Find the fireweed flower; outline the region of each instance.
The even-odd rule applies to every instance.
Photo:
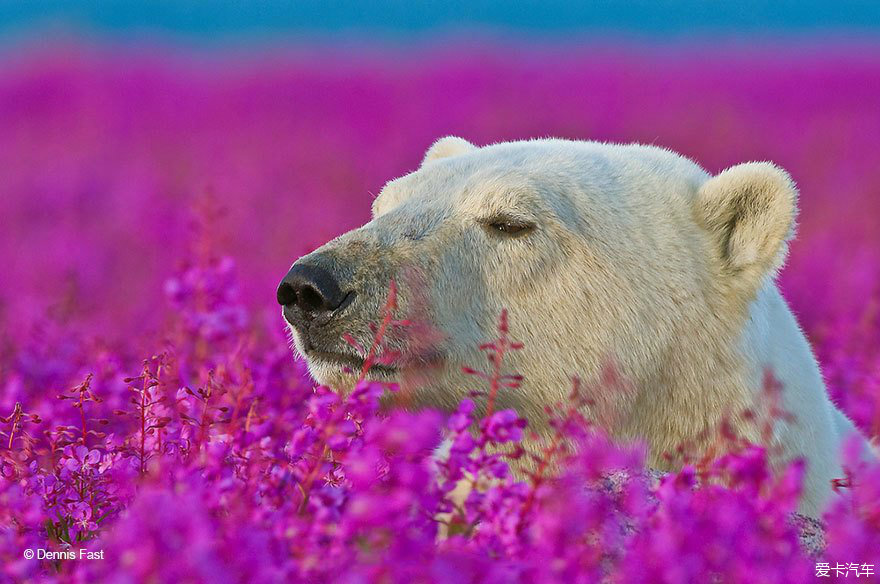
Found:
[[[493,442],[500,444],[508,442],[519,442],[523,436],[523,429],[526,425],[526,420],[519,417],[515,411],[511,409],[496,412],[487,419],[483,431],[487,439]]]
[[[81,445],[74,448],[69,446],[64,449],[64,455],[65,461],[64,468],[67,472],[78,473],[88,473],[93,470],[98,471],[101,458],[101,454],[96,450],[91,450]]]
[[[91,50],[56,59],[49,50],[38,60],[3,69],[0,95],[8,131],[0,132],[1,217],[8,218],[0,245],[5,275],[0,290],[0,581],[112,582],[251,581],[434,582],[797,582],[814,578],[790,520],[804,468],[769,469],[763,449],[751,447],[654,479],[638,446],[614,444],[563,403],[556,411],[554,447],[525,451],[526,424],[514,411],[494,409],[499,392],[520,391],[521,377],[506,368],[505,356],[519,349],[502,317],[496,339],[485,339],[487,370],[470,369],[473,394],[449,416],[381,409],[384,384],[363,380],[349,396],[312,384],[305,362],[292,359],[285,330],[267,293],[288,256],[326,238],[328,226],[353,225],[364,201],[347,197],[396,174],[413,149],[400,132],[387,132],[388,111],[412,112],[413,95],[434,95],[438,67],[456,106],[445,115],[477,121],[493,141],[493,79],[509,79],[501,99],[517,96],[512,111],[542,112],[540,133],[626,135],[644,131],[644,110],[658,111],[657,125],[641,138],[670,134],[717,166],[729,157],[710,133],[682,130],[681,120],[694,118],[695,94],[707,112],[717,105],[701,91],[712,72],[694,62],[656,62],[668,75],[656,75],[629,57],[610,57],[601,68],[589,60],[549,58],[535,64],[512,64],[506,59],[431,54],[381,80],[371,73],[384,57],[368,55],[363,69],[297,60],[238,71],[201,64],[199,77],[139,56],[136,67]],[[732,61],[723,103],[747,97],[755,115],[736,117],[727,143],[746,143],[760,133],[764,150],[784,153],[801,185],[805,218],[780,281],[810,337],[832,394],[866,433],[880,435],[880,233],[875,228],[878,119],[858,104],[878,73],[872,63],[846,68],[833,61],[747,67]],[[828,545],[821,560],[880,565],[880,464],[862,461],[850,447],[836,498],[824,516]],[[207,188],[231,203],[227,230],[207,211],[200,213],[192,238],[181,208]],[[24,549],[78,549],[105,550],[105,561],[58,563],[23,559]],[[316,147],[308,129],[259,133],[294,120],[320,119],[324,135],[345,137]],[[558,92],[560,80],[614,100],[616,116],[583,105],[582,92]],[[799,88],[770,100],[754,100],[782,70]],[[803,135],[828,138],[827,118],[815,123],[816,103],[834,121],[834,141],[847,149],[818,148]],[[506,116],[506,132],[534,133],[534,116]],[[644,89],[635,100],[615,100],[621,75]],[[418,135],[438,135],[448,118],[422,118]],[[360,115],[364,92],[380,97],[379,117]],[[381,362],[396,358],[393,350],[355,345]],[[45,282],[52,282],[56,306],[46,307]],[[840,214],[842,192],[858,213]],[[541,106],[550,92],[559,99],[553,112]],[[225,230],[237,234],[234,247],[220,244]],[[314,86],[335,99],[310,99]],[[88,392],[70,392],[89,378]],[[156,107],[159,94],[175,107]]]
[[[457,410],[449,419],[447,426],[452,432],[461,432],[469,428],[473,421],[472,415],[475,408],[474,402],[470,399],[465,399],[461,401]]]
[[[80,444],[82,415],[70,399],[57,400],[35,428],[51,426],[38,438],[16,426],[14,449],[3,454],[8,471],[0,497],[4,522],[0,535],[12,548],[80,546],[105,549],[107,560],[97,563],[29,564],[7,552],[6,574],[19,578],[37,575],[72,581],[128,579],[240,581],[423,580],[523,582],[686,581],[705,579],[806,579],[811,567],[787,518],[795,508],[803,468],[796,464],[780,473],[770,472],[763,449],[749,448],[723,456],[699,473],[689,466],[655,484],[647,478],[642,449],[613,444],[565,403],[550,424],[557,436],[544,451],[524,453],[520,446],[528,426],[513,410],[498,410],[480,418],[480,407],[493,391],[518,391],[515,374],[503,374],[503,358],[493,362],[493,371],[480,378],[489,391],[464,400],[448,418],[433,412],[381,411],[380,401],[388,386],[362,380],[346,398],[329,388],[312,386],[303,365],[272,346],[279,336],[247,334],[247,342],[208,336],[170,324],[171,341],[143,363],[137,376],[125,378],[126,366],[138,371],[138,362],[104,358],[89,390],[99,399],[84,404],[89,445]],[[876,547],[878,502],[871,492],[873,467],[857,464],[849,454],[852,481],[828,516],[829,555],[853,548],[870,560]],[[489,347],[515,347],[503,329]]]

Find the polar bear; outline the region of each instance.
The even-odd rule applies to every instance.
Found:
[[[565,400],[575,375],[586,383],[599,378],[610,359],[631,389],[597,396],[614,415],[603,417],[613,437],[645,441],[652,466],[667,470],[681,463],[669,455],[685,444],[704,452],[724,420],[743,438],[772,447],[774,465],[802,456],[808,465],[800,511],[818,517],[831,491],[831,480],[844,475],[837,457],[843,437],[856,429],[829,399],[810,346],[774,282],[793,233],[798,192],[787,172],[767,162],[739,164],[713,177],[690,159],[659,147],[550,139],[520,141],[477,147],[458,137],[445,137],[430,146],[419,169],[387,183],[372,204],[372,220],[296,261],[278,288],[278,300],[296,346],[317,382],[342,389],[352,385],[364,362],[350,339],[368,347],[373,336],[369,325],[377,318],[392,279],[398,282],[400,310],[431,324],[427,342],[404,329],[390,332],[385,341],[400,355],[392,364],[376,364],[368,373],[374,379],[400,382],[417,405],[453,409],[475,386],[461,368],[486,362],[478,346],[496,336],[497,317],[504,307],[509,311],[511,335],[526,347],[509,355],[505,366],[525,376],[521,388],[500,393],[500,407],[515,407],[539,433],[548,433],[545,407]],[[770,408],[764,389],[767,370],[781,385],[780,407],[789,414],[767,437],[744,411],[759,415]]]

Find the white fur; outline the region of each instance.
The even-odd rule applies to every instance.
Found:
[[[474,379],[460,373],[461,365],[479,366],[486,361],[476,347],[495,336],[495,324],[502,307],[510,311],[512,336],[525,344],[525,349],[511,355],[506,366],[525,375],[523,388],[502,392],[500,407],[515,406],[539,433],[547,435],[545,407],[565,400],[575,375],[593,389],[595,406],[588,413],[618,438],[646,440],[651,465],[673,469],[681,462],[663,456],[686,443],[704,452],[723,419],[730,419],[736,432],[755,443],[763,440],[758,426],[743,413],[748,409],[760,414],[768,408],[762,386],[767,369],[782,383],[782,405],[795,419],[778,425],[769,444],[775,466],[803,456],[809,465],[801,511],[817,516],[831,493],[830,481],[843,475],[837,458],[843,435],[855,429],[830,401],[810,347],[773,279],[784,258],[794,228],[797,192],[788,174],[768,162],[738,165],[712,177],[692,161],[659,147],[559,140],[535,140],[476,147],[459,138],[442,138],[430,148],[419,170],[388,183],[374,203],[372,222],[331,242],[304,260],[333,262],[361,297],[362,307],[351,307],[344,323],[358,335],[380,304],[389,279],[406,269],[419,275],[428,319],[443,334],[433,347],[432,373],[413,384],[408,372],[418,368],[418,358],[393,377],[410,387],[416,404],[451,408],[474,387]],[[499,216],[536,224],[535,230],[522,237],[502,237],[485,226]],[[310,369],[321,382],[345,385],[350,379],[334,364],[310,358]],[[609,361],[630,384],[632,390],[600,388],[594,384]],[[417,294],[402,281],[401,305],[413,305]]]

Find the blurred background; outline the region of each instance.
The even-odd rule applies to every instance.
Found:
[[[290,358],[275,289],[295,258],[369,219],[370,202],[386,181],[414,170],[433,141],[453,133],[478,144],[546,136],[661,145],[682,153],[714,173],[744,161],[771,160],[787,169],[801,188],[799,230],[780,284],[817,352],[832,396],[865,432],[880,437],[880,0],[586,0],[448,0],[428,2],[397,0],[0,0],[0,478],[0,525],[0,581],[102,581],[102,574],[148,582],[276,580],[353,568],[352,578],[406,578],[425,568],[436,578],[522,578],[567,541],[591,543],[548,563],[548,576],[627,563],[635,574],[650,565],[653,581],[703,572],[702,580],[730,580],[746,572],[763,582],[784,571],[791,582],[814,568],[794,553],[794,523],[778,520],[795,491],[794,471],[771,488],[753,449],[727,466],[740,493],[711,490],[705,499],[691,493],[687,471],[647,504],[636,482],[621,482],[612,498],[574,497],[560,508],[555,500],[580,490],[537,473],[528,489],[489,489],[443,530],[466,543],[436,547],[431,516],[440,508],[420,455],[440,424],[431,416],[360,422],[370,398],[361,396],[342,409],[308,381],[305,363]],[[853,488],[828,521],[829,561],[879,569],[877,482],[865,471],[842,482]],[[106,562],[28,561],[22,549],[69,549],[107,550]],[[577,474],[616,468],[630,458],[590,443]],[[520,553],[523,526],[551,542]],[[559,510],[588,515],[584,525],[558,520]],[[652,528],[646,537],[620,539],[641,525]],[[483,434],[520,431],[510,420]],[[384,449],[401,465],[385,473]],[[501,478],[498,463],[489,461],[483,470]],[[491,519],[477,529],[472,517]]]
[[[814,340],[825,339],[840,322],[855,323],[877,297],[880,256],[880,2],[654,0],[585,2],[472,0],[423,3],[399,1],[200,2],[47,1],[0,1],[0,320],[9,331],[26,328],[50,315],[87,334],[123,341],[157,325],[165,280],[191,252],[191,225],[198,206],[213,199],[226,213],[210,230],[213,245],[237,261],[245,304],[275,317],[274,287],[295,257],[367,220],[372,197],[386,181],[414,169],[433,139],[454,133],[477,143],[546,136],[659,144],[684,153],[713,173],[745,160],[773,160],[790,171],[802,190],[800,234],[783,277],[784,289]]]

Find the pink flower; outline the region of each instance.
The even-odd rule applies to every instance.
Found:
[[[90,450],[84,446],[80,445],[74,447],[69,446],[65,448],[64,455],[66,459],[65,466],[69,471],[79,473],[86,473],[94,469],[96,469],[101,460],[101,454],[96,450]]]
[[[526,427],[527,421],[519,417],[515,410],[509,409],[496,412],[484,423],[484,431],[487,438],[492,441],[500,444],[508,442],[519,442],[523,436],[522,430]]]

